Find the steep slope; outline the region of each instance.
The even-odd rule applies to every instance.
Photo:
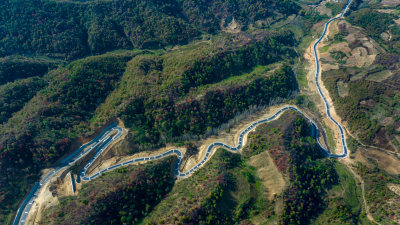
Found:
[[[161,160],[143,165],[133,166],[117,170],[106,174],[92,182],[84,185],[77,196],[69,197],[60,200],[60,204],[56,207],[49,209],[42,218],[39,224],[107,224],[130,223],[136,223],[150,211],[171,189],[175,181],[172,170],[175,159],[171,157]]]
[[[343,21],[335,25],[334,30],[324,45],[325,51],[321,53],[322,67],[324,71],[322,77],[324,83],[328,90],[339,115],[346,121],[351,132],[364,144],[373,145],[391,152],[398,154],[400,149],[398,129],[400,125],[399,120],[400,110],[399,99],[400,93],[399,84],[399,60],[398,47],[395,41],[400,37],[395,30],[399,27],[394,25],[394,16],[371,9],[363,9],[350,14],[348,21],[366,28],[361,29]],[[383,40],[386,33],[390,33],[392,40],[388,41]],[[369,23],[372,16],[374,23]]]
[[[6,122],[12,115],[14,113],[20,110],[24,105],[27,102],[34,96],[36,95],[36,93],[47,85],[47,82],[37,77],[32,77],[30,78],[17,80],[17,81],[0,86],[0,124]]]
[[[159,48],[171,44],[184,43],[205,32],[214,33],[221,29],[227,32],[203,36],[203,41],[194,41],[187,45],[155,50],[131,51],[118,51],[76,61],[52,71],[43,77],[49,83],[32,91],[12,108],[0,130],[0,172],[6,174],[0,181],[0,222],[9,221],[18,201],[37,177],[41,169],[50,166],[64,154],[82,143],[77,137],[84,138],[94,134],[103,126],[118,119],[131,131],[127,137],[131,145],[122,151],[131,153],[163,146],[169,143],[181,145],[192,139],[199,139],[211,133],[217,127],[255,105],[267,105],[277,98],[285,98],[298,90],[291,64],[297,61],[295,48],[305,33],[303,25],[323,20],[325,17],[313,14],[305,6],[298,16],[282,19],[286,15],[297,11],[298,7],[290,1],[166,1],[74,1],[33,1],[22,7],[18,8],[22,2],[14,1],[0,20],[11,17],[10,12],[32,13],[32,17],[20,18],[13,17],[10,23],[0,25],[1,30],[8,30],[5,36],[0,38],[4,55],[15,54],[41,54],[69,60],[120,48]],[[334,170],[339,170],[331,161],[322,159],[317,146],[308,136],[310,130],[302,119],[296,117],[296,122],[288,124],[290,128],[284,126],[285,132],[268,127],[261,132],[277,139],[272,143],[264,144],[265,135],[253,136],[251,149],[260,154],[270,147],[278,173],[287,175],[291,187],[282,193],[279,205],[257,192],[261,182],[253,181],[256,173],[250,166],[235,167],[230,165],[239,161],[234,155],[231,162],[223,161],[224,153],[216,160],[226,173],[240,177],[236,181],[247,187],[231,195],[237,195],[235,199],[226,197],[232,181],[229,176],[216,177],[212,187],[195,201],[199,206],[186,201],[189,211],[178,209],[168,215],[180,214],[179,221],[187,223],[226,223],[255,221],[288,223],[309,223],[323,209],[324,192],[337,182]],[[102,198],[101,203],[107,206],[107,210],[98,204],[93,216],[78,218],[83,223],[100,222],[107,219],[100,216],[108,211],[113,211],[112,222],[140,221],[155,204],[144,206],[146,210],[126,217],[126,211],[117,212]],[[351,202],[338,198],[332,204],[345,205],[346,209],[334,213],[344,213],[354,216],[354,221],[344,217],[317,218],[321,221],[357,222],[361,211]],[[282,23],[272,25],[279,31],[257,29],[267,27],[279,19]],[[64,212],[56,212],[57,224],[64,220]],[[41,76],[51,70],[49,66],[37,69]],[[22,65],[23,77],[35,76]],[[64,16],[51,18],[48,10],[53,10]],[[145,218],[146,222],[158,221],[162,216]],[[117,192],[112,192],[111,199],[122,200]],[[11,84],[5,85],[12,87],[9,92],[21,90]],[[16,95],[8,94],[5,101],[13,99]],[[76,210],[91,211],[85,205]],[[78,203],[75,199],[70,207],[74,208]],[[262,205],[254,199],[269,203]],[[166,220],[172,223],[173,219],[167,216]],[[341,57],[342,53],[336,53],[335,58]],[[284,115],[290,119],[294,115]],[[281,149],[276,143],[286,147]],[[29,31],[30,25],[36,28]]]
[[[2,216],[13,212],[19,201],[27,191],[29,186],[37,179],[38,173],[43,167],[48,166],[70,149],[71,141],[85,132],[85,125],[95,109],[115,86],[123,72],[127,61],[132,58],[133,54],[116,55],[112,54],[85,59],[71,64],[67,67],[52,72],[48,79],[50,83],[28,102],[5,123],[1,125],[0,146],[1,151],[0,158],[0,168],[2,175],[0,179],[1,198],[0,211]],[[0,217],[0,221],[4,221],[4,217]]]
[[[0,56],[15,54],[42,54],[59,58],[72,59],[122,48],[126,49],[137,48],[158,48],[166,45],[186,42],[204,32],[213,32],[221,29],[221,23],[236,18],[245,28],[247,24],[279,14],[289,14],[296,13],[299,7],[291,1],[258,0],[254,1],[243,0],[233,1],[203,1],[177,0],[162,1],[150,0],[83,1],[34,0],[23,1],[2,1],[0,5],[2,9],[0,13]]]
[[[322,76],[323,83],[327,89],[339,116],[344,119],[349,135],[348,142],[351,153],[347,166],[352,169],[356,179],[361,183],[361,194],[366,210],[371,221],[382,224],[398,223],[400,216],[398,209],[399,197],[395,187],[399,181],[400,152],[399,93],[399,28],[398,24],[399,16],[395,5],[386,5],[395,1],[382,1],[381,3],[377,2],[364,3],[369,8],[360,8],[351,13],[346,17],[346,21],[340,21],[331,26],[330,33],[319,50],[323,69]]]
[[[12,56],[0,58],[0,86],[8,82],[12,82],[18,79],[22,79],[27,78],[34,76],[42,76],[46,74],[50,70],[55,69],[58,65],[62,63],[61,61],[53,60],[46,58],[34,58],[19,56]]]
[[[293,73],[289,67],[284,67],[272,76],[262,76],[254,77],[245,84],[234,87],[224,87],[225,91],[215,90],[201,93],[202,99],[184,103],[180,103],[190,89],[241,74],[258,65],[265,65],[296,56],[290,46],[294,44],[293,33],[286,31],[270,33],[268,38],[258,36],[249,42],[240,42],[237,46],[229,44],[226,48],[205,50],[196,58],[191,58],[179,66],[175,66],[176,61],[167,59],[181,50],[174,50],[170,53],[142,51],[121,51],[79,60],[49,73],[43,78],[50,83],[2,125],[0,138],[1,146],[0,170],[8,175],[1,177],[2,199],[2,215],[11,213],[29,187],[29,183],[36,179],[40,169],[49,166],[77,144],[73,141],[78,137],[92,135],[97,128],[120,116],[132,131],[132,142],[140,148],[132,148],[132,152],[155,146],[161,146],[184,134],[202,134],[210,127],[216,127],[252,105],[266,104],[275,97],[285,97],[296,89]],[[214,78],[188,85],[185,74],[190,74],[192,80],[207,77]],[[252,96],[262,86],[267,86],[263,90],[263,95]],[[252,54],[256,55],[253,61],[246,62],[246,57]],[[195,54],[200,50],[201,46],[187,50]],[[213,114],[219,117],[207,122],[206,118]],[[211,70],[204,71],[198,64],[207,65]],[[210,63],[220,57],[218,66]],[[202,108],[197,115],[191,113],[200,107]],[[205,124],[196,123],[200,118]],[[219,67],[229,63],[235,71],[229,66]],[[230,107],[225,109],[222,104],[226,104]],[[268,88],[269,83],[275,84]],[[128,70],[124,70],[128,64]]]
[[[287,112],[277,120],[260,126],[253,132],[249,134],[248,145],[240,155],[230,153],[220,148],[206,165],[189,178],[177,182],[169,194],[161,201],[141,224],[263,224],[274,224],[279,222],[283,224],[303,224],[308,223],[310,219],[318,214],[320,209],[324,209],[323,196],[326,189],[332,184],[337,184],[338,178],[332,161],[324,159],[319,148],[309,136],[311,129],[305,120],[294,112]],[[265,177],[265,168],[262,160],[272,164],[273,176]],[[275,193],[268,194],[272,189],[272,185],[278,178],[282,179],[284,175],[283,187],[275,188]]]

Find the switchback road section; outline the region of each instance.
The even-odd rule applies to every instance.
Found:
[[[282,108],[270,117],[254,122],[246,128],[240,133],[237,141],[237,145],[233,147],[221,142],[215,142],[209,145],[203,159],[197,164],[187,171],[182,172],[179,170],[182,161],[183,153],[177,149],[172,149],[157,155],[137,158],[111,166],[92,175],[87,175],[87,170],[106,149],[122,135],[123,129],[115,124],[110,125],[98,136],[88,143],[83,145],[73,153],[62,160],[61,165],[50,172],[39,182],[35,183],[31,190],[21,205],[17,212],[13,225],[24,225],[37,195],[43,186],[53,178],[60,171],[67,168],[75,163],[94,149],[97,153],[93,156],[80,172],[81,180],[87,182],[96,178],[103,173],[124,166],[136,163],[150,161],[160,159],[172,155],[177,155],[177,160],[174,169],[175,175],[180,178],[185,178],[189,176],[206,163],[212,155],[212,153],[217,147],[224,148],[231,151],[236,152],[243,148],[243,141],[245,137],[250,131],[255,129],[259,125],[277,119],[279,115],[288,110],[294,110],[306,117],[313,127],[313,135],[326,157],[337,158],[344,158],[348,156],[347,147],[343,127],[331,116],[329,104],[321,90],[318,80],[320,73],[320,65],[317,52],[317,46],[322,41],[326,34],[329,24],[335,20],[342,18],[353,0],[349,0],[341,13],[337,16],[327,21],[321,36],[315,43],[313,47],[316,68],[315,79],[318,92],[324,102],[327,116],[338,128],[340,132],[343,151],[341,154],[331,154],[328,150],[323,147],[319,141],[319,131],[315,122],[302,112],[296,106],[287,106]],[[111,134],[116,131],[115,135]]]

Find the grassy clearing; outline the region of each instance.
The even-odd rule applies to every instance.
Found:
[[[301,54],[303,54],[305,51],[315,39],[316,38],[311,35],[308,35],[302,38],[300,43],[297,48],[297,51]]]
[[[327,126],[326,125],[325,123],[322,123],[326,134],[328,143],[328,147],[332,150],[336,149],[336,143],[334,139],[334,134],[332,130]]]
[[[360,192],[352,175],[345,166],[339,163],[335,163],[335,168],[339,176],[339,183],[342,187],[344,192],[343,197],[346,203],[347,204],[351,207],[353,215],[357,213],[361,210],[361,206],[359,196],[358,196]]]
[[[304,88],[308,88],[307,72],[306,67],[310,67],[306,61],[300,60],[296,63],[295,67],[296,78],[300,89]],[[303,55],[308,47],[309,47],[311,43],[315,39],[311,36],[313,35],[308,35],[301,38],[301,43],[297,46],[296,51],[299,55]],[[302,34],[299,32],[303,32],[302,30],[294,29],[290,29],[296,34],[294,35],[298,35]]]
[[[325,45],[327,46],[321,47],[320,46],[319,50],[321,53],[328,52],[328,51],[330,47],[330,45]]]
[[[307,71],[305,68],[305,67],[303,62],[301,65],[299,63],[299,67],[297,71],[296,72],[296,78],[299,85],[299,89],[308,88]]]
[[[254,177],[254,182],[252,186],[252,195],[255,199],[253,207],[249,212],[249,217],[247,221],[254,224],[277,224],[279,217],[280,209],[276,209],[277,202],[282,205],[282,199],[281,197],[285,187],[285,182],[281,173],[277,169],[267,152],[263,152],[249,158],[246,162],[246,171],[251,176],[246,176],[248,180]]]

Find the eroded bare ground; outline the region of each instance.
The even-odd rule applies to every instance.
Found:
[[[183,171],[187,171],[202,160],[205,156],[207,147],[212,143],[217,141],[226,143],[231,146],[236,145],[240,132],[250,125],[254,121],[269,117],[275,113],[281,108],[290,105],[284,104],[271,106],[251,115],[234,126],[228,131],[222,131],[217,135],[212,136],[204,140],[199,141],[199,150],[198,154],[192,156],[179,168]],[[72,193],[72,186],[69,172],[64,170],[59,172],[56,176],[60,176],[60,178],[54,178],[51,182],[47,183],[38,196],[28,218],[28,224],[36,224],[40,219],[44,210],[59,203],[59,198],[74,195],[81,189],[81,184],[76,184],[77,192]],[[121,153],[120,149],[128,147],[129,143],[126,138],[128,134],[125,128],[124,133],[117,142],[112,144],[91,166],[89,174],[93,174],[101,170],[117,163],[127,161],[133,158],[156,155],[162,153],[173,148],[178,149],[184,154],[187,150],[183,147],[178,147],[170,145],[156,150],[141,152],[130,156],[125,153]],[[265,186],[267,190],[265,194],[269,199],[273,199],[276,195],[280,195],[286,186],[287,182],[281,173],[278,171],[268,153],[263,153],[259,156],[255,156],[250,159],[250,164],[259,166],[257,173],[260,177],[261,181]],[[244,138],[243,143],[245,146],[247,139],[247,134]],[[124,127],[120,120],[120,126]]]
[[[400,184],[388,184],[388,188],[396,194],[400,196]]]
[[[320,61],[322,73],[332,69],[338,69],[340,64],[337,59],[333,58],[334,53],[339,51],[345,55],[343,60],[346,67],[367,67],[373,64],[376,56],[384,51],[375,41],[364,34],[360,28],[352,26],[343,20],[338,20],[330,24],[325,38],[319,45],[317,49]],[[303,57],[308,61],[309,69],[307,76],[309,84],[303,91],[306,94],[315,102],[319,112],[322,114],[321,118],[326,125],[333,131],[337,148],[338,150],[342,148],[339,137],[339,133],[337,127],[326,117],[324,104],[318,94],[314,80],[315,73],[314,56],[312,49],[312,45],[310,45]],[[319,83],[324,94],[330,106],[332,117],[346,128],[348,124],[340,118],[336,113],[335,109],[329,94],[322,81],[320,74],[319,79]],[[344,37],[344,41],[334,42],[335,35],[336,35],[342,27],[346,27],[348,35]],[[344,96],[350,94],[345,82],[344,84],[338,83],[338,90],[339,95]],[[382,71],[386,73],[379,74],[379,77],[368,77],[368,79],[386,79],[392,75],[390,71]],[[348,43],[353,43],[355,42],[359,43],[359,47],[355,48],[350,48]],[[349,136],[357,138],[357,134],[349,133],[349,129],[346,129],[346,136]],[[378,148],[371,146],[363,146],[369,149],[369,147],[376,149]],[[385,154],[389,157],[393,157],[391,154]],[[358,79],[355,75],[352,79]]]
[[[307,73],[308,87],[301,91],[308,95],[315,104],[317,108],[320,115],[319,120],[323,121],[324,124],[329,127],[333,134],[336,145],[336,148],[331,151],[336,154],[341,154],[343,148],[340,140],[340,133],[336,125],[328,118],[326,114],[324,102],[318,94],[318,91],[316,87],[315,78],[315,60],[313,50],[313,46],[315,42],[313,42],[305,52],[304,57],[307,61],[309,66],[309,68]],[[346,125],[342,119],[337,115],[331,99],[327,90],[323,84],[321,78],[321,74],[317,77],[322,91],[330,107],[331,116],[338,122],[343,125]],[[335,22],[329,25],[326,36],[330,36],[330,28]],[[327,67],[322,63],[321,59],[321,70],[319,71],[323,71]],[[320,60],[321,58],[320,54],[318,54]]]
[[[328,3],[332,1],[330,0],[325,0],[323,1],[316,6],[315,11],[320,13],[322,15],[328,15],[326,16],[331,17],[333,16],[332,14],[332,10],[327,7],[326,8],[326,3]]]
[[[229,132],[223,131],[218,135],[199,141],[199,153],[191,157],[182,165],[181,170],[186,171],[202,160],[205,154],[207,147],[212,143],[216,141],[220,141],[232,146],[235,145],[239,134],[243,129],[256,120],[268,117],[274,113],[285,105],[277,105],[250,116],[232,128]],[[65,178],[54,181],[49,184],[40,192],[38,197],[28,219],[28,224],[33,224],[40,219],[41,213],[46,208],[58,204],[58,199],[63,196],[73,195],[69,176],[65,176]],[[379,46],[372,40],[366,37],[362,37],[361,33],[356,28],[352,27],[354,29],[347,38],[348,40],[359,39],[363,41],[363,47],[357,48],[352,50],[342,43],[333,44],[329,43],[329,50],[340,50],[351,56],[346,62],[355,66],[361,66],[370,65],[381,50]],[[307,77],[309,84],[302,92],[309,95],[316,105],[320,115],[313,115],[309,112],[307,114],[316,121],[322,120],[333,132],[336,144],[336,148],[333,153],[340,154],[342,150],[339,133],[336,126],[325,116],[325,107],[317,91],[314,80],[315,70],[315,62],[312,49],[313,42],[305,53],[304,58],[308,60],[309,69]],[[400,174],[400,161],[395,157],[374,149],[365,148],[367,149],[357,151],[354,155],[354,159],[348,158],[340,161],[346,164],[360,183],[364,194],[364,188],[362,179],[351,169],[351,165],[359,161],[367,166],[371,163],[369,159],[375,159],[380,167],[391,174]],[[281,193],[286,184],[285,180],[273,164],[269,158],[267,151],[259,155],[261,156],[250,158],[250,164],[255,165],[259,168],[257,172],[262,182],[268,189],[268,193],[264,193],[270,198],[277,194]],[[167,146],[154,151],[141,152],[133,155],[121,155],[119,149],[127,146],[126,135],[126,131],[122,138],[119,142],[113,144],[112,147],[97,160],[90,169],[90,173],[92,174],[117,163],[139,157],[156,155],[175,147],[184,153],[186,148],[181,147]],[[320,52],[321,66],[322,72],[331,69],[338,68],[333,59],[328,52]],[[345,126],[346,124],[335,112],[333,104],[328,92],[320,78],[319,80],[322,90],[328,101],[331,107],[331,114],[334,119]],[[330,40],[337,31],[340,24],[346,23],[345,21],[333,22],[329,27],[326,40]],[[368,210],[368,206],[364,197],[364,202],[368,218],[375,222]],[[395,185],[389,185],[390,190],[398,194],[399,187]],[[324,41],[319,46],[320,50],[329,42]],[[317,30],[321,30],[323,23],[316,25]],[[244,137],[244,145],[248,137]],[[346,94],[345,86],[342,93]],[[78,191],[81,185],[77,185]]]
[[[400,4],[400,1],[398,0],[382,0],[381,3],[382,6],[387,6],[394,7]]]
[[[376,55],[385,53],[385,50],[381,48],[379,44],[365,34],[363,30],[357,27],[351,25],[345,21],[341,20],[332,24],[329,28],[329,35],[320,45],[318,49],[323,73],[331,69],[346,68],[366,68],[366,71],[374,66]],[[360,72],[349,77],[351,82],[361,79],[379,83],[383,82],[389,88],[398,89],[390,82],[392,78],[396,80],[393,70],[386,69],[379,72]],[[394,137],[390,137],[385,134],[384,129],[380,129],[373,141],[374,145],[389,153],[396,155],[400,158],[400,150],[393,142]],[[395,129],[399,125],[394,122],[393,116],[383,116],[377,112],[371,116],[377,120],[380,125],[385,126],[392,125]],[[350,90],[347,82],[340,81],[336,83],[338,95],[342,97],[348,95]],[[360,102],[360,105],[369,109],[377,106],[377,103],[371,99],[367,99]],[[357,139],[357,133],[350,133],[347,129],[347,134]],[[363,146],[366,147],[376,148],[375,146]],[[340,41],[338,37],[342,37]]]
[[[395,175],[396,175],[400,174],[400,161],[394,156],[379,150],[375,149],[358,148],[360,150],[356,152],[356,158],[354,159],[362,159],[359,161],[367,161],[366,165],[370,164],[369,160],[373,160],[372,161],[377,163],[378,167],[383,170],[390,174]]]
[[[64,176],[59,177],[54,179],[50,182],[46,183],[39,193],[32,207],[28,217],[25,223],[31,225],[38,224],[42,217],[42,213],[47,209],[51,207],[55,206],[59,204],[59,199],[62,197],[69,196],[73,195],[70,175],[69,173]],[[62,175],[62,171],[58,174],[58,175]]]
[[[281,108],[288,105],[283,104],[279,105],[271,106],[264,110],[249,116],[237,124],[228,131],[221,131],[218,135],[212,136],[204,140],[199,141],[199,150],[198,154],[192,156],[182,165],[181,170],[186,171],[201,161],[206,153],[207,147],[212,143],[218,141],[233,146],[237,144],[236,142],[241,131],[257,120],[269,117]],[[112,145],[107,151],[101,155],[91,167],[88,172],[89,175],[97,172],[110,166],[120,162],[127,161],[134,158],[159,154],[173,148],[177,148],[184,153],[186,149],[182,147],[168,146],[155,150],[142,152],[131,155],[121,154],[120,148],[128,147],[129,144],[126,138],[127,133],[126,130],[120,140]],[[28,219],[33,222],[39,220],[44,209],[53,205],[58,204],[58,199],[64,196],[73,195],[72,191],[71,182],[69,176],[65,176],[65,178],[53,181],[49,184],[39,193],[38,200],[32,210],[33,210]],[[268,159],[268,153],[264,153],[263,160],[256,157],[251,159],[249,163],[261,166],[257,172],[261,179],[263,184],[267,187],[268,193],[264,193],[270,198],[280,194],[286,186],[286,181],[275,167],[272,161]],[[305,113],[314,120],[319,119],[312,115],[306,111]],[[244,138],[244,145],[246,144],[247,138],[247,134]],[[82,185],[77,183],[78,192]],[[119,120],[120,126],[124,126]]]
[[[249,164],[255,168],[257,168],[256,173],[261,182],[267,190],[264,194],[269,200],[273,200],[277,196],[278,196],[283,192],[286,187],[288,183],[285,179],[283,175],[278,170],[268,152],[269,151],[265,151],[257,155],[253,156],[249,159]]]
[[[68,196],[72,196],[78,192],[73,193],[71,179],[69,170],[68,168],[62,170],[55,174],[53,179],[42,187],[41,190],[38,194],[27,218],[26,224],[37,224],[41,220],[42,214],[45,210],[51,207],[59,204],[59,199]],[[83,143],[89,142],[93,138],[106,127],[110,125],[111,122],[100,128],[89,138],[80,138],[72,145],[70,153],[71,153]],[[42,172],[41,179],[49,172],[53,169],[43,169]],[[81,184],[76,183],[76,190],[79,190],[81,188]],[[126,135],[125,131],[120,140],[124,139]],[[122,123],[118,118],[119,125],[124,128]],[[112,146],[116,144],[114,142]]]
[[[318,94],[318,92],[315,81],[315,74],[316,70],[315,63],[315,59],[314,55],[313,48],[315,41],[307,48],[303,57],[306,59],[308,66],[308,70],[307,74],[308,86],[301,90],[304,94],[308,95],[315,104],[320,115],[320,118],[327,127],[333,132],[333,136],[336,144],[336,149],[343,147],[340,142],[340,134],[338,129],[334,123],[328,119],[327,115],[326,115],[324,102]],[[324,48],[327,44],[327,40],[333,36],[338,29],[337,25],[339,21],[333,21],[328,27],[326,35],[323,41],[319,45],[317,50],[318,57],[320,61],[321,71],[318,77],[318,80],[322,91],[330,107],[331,112],[331,116],[345,127],[347,124],[337,115],[331,98],[321,79],[321,72],[323,72],[332,69],[337,69],[339,66],[330,64],[323,62],[330,61],[323,59],[324,54],[319,50]],[[340,162],[344,163],[354,176],[358,183],[361,187],[364,207],[363,207],[368,219],[373,222],[376,223],[376,222],[370,213],[368,205],[366,201],[365,195],[365,191],[364,183],[360,176],[352,169],[352,163],[355,162],[348,157],[345,159],[340,159]],[[333,47],[330,44],[329,48]],[[363,158],[365,163],[367,161]],[[347,131],[345,135],[348,135]],[[351,154],[350,150],[348,154]],[[345,47],[343,46],[337,46],[340,47]],[[334,153],[338,153],[337,151]]]
[[[198,141],[198,154],[192,156],[180,167],[181,171],[186,171],[190,169],[197,164],[204,158],[207,149],[209,145],[215,142],[222,142],[227,144],[231,146],[235,146],[241,131],[243,130],[255,121],[272,116],[275,113],[281,108],[290,105],[284,104],[279,105],[271,106],[264,110],[258,112],[249,116],[245,119],[241,121],[228,131],[222,131],[217,135],[212,136],[208,138]],[[173,148],[178,149],[184,153],[187,151],[184,147],[178,147],[171,145],[156,150],[146,151],[131,155],[121,155],[118,150],[125,145],[124,141],[120,142],[115,144],[115,147],[111,148],[100,157],[98,159],[93,165],[90,169],[90,174],[93,174],[106,168],[117,163],[127,161],[139,157],[150,156],[157,155]],[[245,135],[243,142],[244,146],[247,141],[247,135]],[[212,153],[212,155],[215,151],[216,147]]]

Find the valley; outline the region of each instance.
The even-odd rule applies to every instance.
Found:
[[[95,45],[105,39],[89,29],[89,47],[84,43],[72,51],[47,46],[45,51],[35,50],[40,57],[14,56],[0,47],[0,78],[7,77],[0,89],[0,108],[5,109],[0,118],[0,170],[9,172],[0,181],[0,223],[11,224],[390,224],[400,222],[398,189],[400,169],[398,138],[398,73],[399,69],[398,42],[398,6],[389,1],[288,1],[272,4],[272,8],[262,11],[247,7],[254,3],[223,3],[224,13],[194,18],[200,11],[186,0],[164,3],[140,3],[147,11],[160,13],[158,19],[177,30],[159,33],[146,29],[152,21],[142,13],[135,18],[145,20],[146,25],[124,37],[128,19],[113,11],[112,23],[115,30],[112,47]],[[91,1],[58,3],[52,0],[40,7],[92,9],[99,7]],[[22,55],[28,49],[4,38],[0,42]],[[85,26],[97,16],[89,13],[73,26]],[[124,6],[136,8],[140,1],[129,0]],[[102,3],[102,7],[116,10],[122,6]],[[37,34],[27,32],[26,44]],[[78,11],[67,16],[74,19],[84,11]],[[234,11],[235,6],[246,11]],[[46,18],[41,10],[37,15]],[[176,14],[169,14],[175,6]]]

